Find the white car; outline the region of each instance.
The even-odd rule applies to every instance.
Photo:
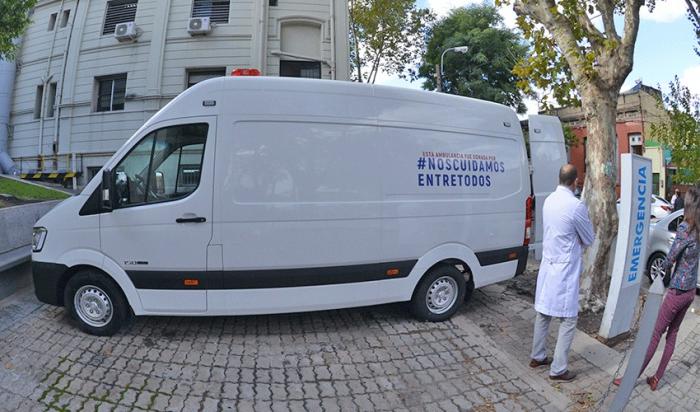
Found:
[[[656,195],[652,194],[651,205],[651,214],[650,218],[655,221],[655,220],[664,218],[670,214],[673,210],[673,206],[667,201],[661,197]],[[620,201],[618,198],[617,203],[617,209],[619,213]]]
[[[665,217],[669,215],[673,210],[673,206],[668,201],[661,197],[656,195],[652,195],[651,212],[651,218],[660,219]]]
[[[118,151],[80,195],[67,199],[37,222],[34,234],[33,271],[37,297],[43,302],[64,306],[85,332],[101,335],[112,335],[132,315],[242,315],[310,311],[408,301],[417,317],[435,322],[449,318],[474,288],[509,279],[524,270],[527,258],[532,208],[528,159],[519,120],[514,110],[497,104],[443,94],[342,82],[275,78],[228,78],[209,79],[187,90],[154,115]],[[560,135],[540,140],[564,142]],[[539,134],[550,130],[538,125]]]
[[[684,210],[674,212],[652,224],[650,228],[647,267],[647,275],[651,281],[658,276],[663,276],[664,272],[663,268],[663,264],[667,256],[676,237],[677,227],[683,222]],[[697,285],[700,289],[700,277]]]

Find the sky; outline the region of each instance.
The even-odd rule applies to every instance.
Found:
[[[668,90],[667,84],[677,75],[681,80],[693,93],[700,94],[700,57],[693,51],[696,44],[692,26],[685,15],[685,0],[663,0],[658,2],[652,13],[644,8],[641,14],[640,27],[635,50],[633,70],[622,87],[622,91],[630,89],[638,79],[647,85]],[[417,0],[418,6],[431,8],[440,18],[448,15],[451,9],[468,5],[484,3],[480,0]],[[381,73],[377,79],[377,84],[416,88],[420,88],[421,81],[411,82]],[[515,13],[510,8],[501,8],[499,11],[504,18],[504,23],[509,27],[515,27]],[[537,113],[537,101],[527,101],[528,113]],[[617,22],[618,32],[622,26],[622,19]],[[492,0],[485,3],[493,4]]]

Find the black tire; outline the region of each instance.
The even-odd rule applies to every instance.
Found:
[[[64,305],[71,318],[78,323],[79,328],[86,333],[99,336],[112,336],[124,325],[130,320],[132,312],[120,288],[111,278],[96,270],[84,270],[78,272],[70,278],[66,285],[64,295]],[[92,325],[85,320],[91,318],[86,312],[98,308],[106,314],[100,319],[94,319]],[[78,309],[76,305],[76,295],[79,291],[86,295],[87,305],[84,309]],[[106,307],[112,310],[101,310]],[[105,301],[110,305],[104,305]],[[81,310],[82,315],[77,312]],[[106,315],[111,312],[111,316]]]
[[[666,255],[662,252],[656,252],[652,254],[648,260],[646,269],[646,275],[650,282],[653,282],[652,271],[652,265],[655,260],[660,258],[661,259],[665,259]]]
[[[467,272],[468,278],[468,280],[465,279],[465,289],[464,302],[466,303],[470,301],[472,296],[475,289],[473,278],[472,274]]]
[[[410,304],[412,312],[418,319],[433,322],[440,322],[449,319],[459,308],[464,301],[467,287],[464,276],[459,270],[452,266],[448,265],[440,265],[430,269],[419,283],[415,290]],[[456,286],[456,293],[454,297],[448,297],[444,306],[430,306],[428,295],[438,294],[450,289],[454,290]],[[439,295],[434,302],[440,302]]]

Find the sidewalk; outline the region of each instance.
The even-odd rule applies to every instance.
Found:
[[[676,350],[657,392],[651,392],[641,377],[626,410],[652,410],[675,411],[700,410],[700,383],[697,363],[700,351],[700,299],[696,299],[692,309],[688,313],[679,333]],[[470,318],[484,330],[500,349],[514,357],[521,365],[527,365],[531,348],[534,313],[531,297],[518,294],[511,281],[477,290],[467,307]],[[555,384],[548,380],[548,368],[529,370],[531,374],[541,379],[570,399],[569,410],[606,410],[615,394],[616,388],[611,386],[613,375],[624,373],[624,366],[618,371],[618,367],[626,353],[608,347],[580,330],[576,333],[569,359],[569,368],[579,374],[575,382]],[[662,340],[655,358],[648,367],[645,376],[654,372],[658,364],[664,341]],[[548,349],[553,351],[559,325],[555,322],[551,331]],[[536,270],[530,270],[524,276],[535,276]],[[598,403],[609,392],[603,404]]]

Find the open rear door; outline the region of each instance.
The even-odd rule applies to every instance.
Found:
[[[535,212],[533,225],[534,233],[530,249],[534,251],[535,260],[541,260],[543,235],[542,214],[544,199],[557,188],[559,168],[568,162],[565,146],[562,126],[558,118],[553,116],[533,115],[528,118],[532,189],[535,199]]]

